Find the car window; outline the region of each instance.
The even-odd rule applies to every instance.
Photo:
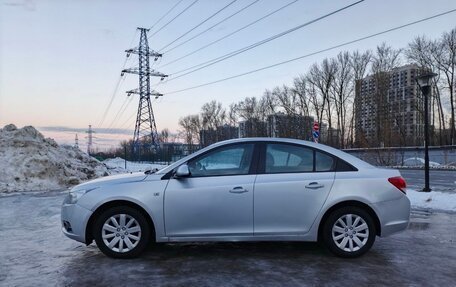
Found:
[[[309,148],[294,145],[282,144],[267,144],[266,151],[265,172],[268,173],[300,172],[313,172],[313,150]]]
[[[252,159],[254,144],[240,144],[238,145],[231,145],[226,147],[222,147],[189,161],[188,165],[191,176],[209,176],[232,175],[237,175],[248,174]]]
[[[316,151],[315,156],[315,170],[316,172],[333,171],[335,167],[335,161],[333,157],[327,154]]]

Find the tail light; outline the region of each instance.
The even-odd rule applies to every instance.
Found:
[[[397,188],[405,194],[406,194],[406,182],[404,178],[400,176],[396,176],[398,177],[394,177],[388,178],[388,181]]]

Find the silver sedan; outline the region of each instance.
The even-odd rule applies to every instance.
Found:
[[[88,245],[95,241],[100,250],[108,256],[119,258],[129,258],[139,256],[150,242],[242,241],[322,241],[332,253],[344,257],[355,257],[363,254],[371,248],[377,236],[386,236],[405,229],[409,223],[410,203],[406,195],[406,183],[397,170],[377,168],[359,159],[341,151],[321,144],[291,139],[252,138],[225,141],[207,147],[157,172],[147,172],[101,178],[73,187],[64,201],[61,214],[63,234]]]

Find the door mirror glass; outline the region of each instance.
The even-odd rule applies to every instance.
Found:
[[[176,171],[175,176],[180,178],[181,177],[186,177],[190,176],[190,172],[187,164],[182,164],[184,165],[179,166]]]

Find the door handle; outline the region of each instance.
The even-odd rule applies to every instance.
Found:
[[[307,185],[305,185],[305,188],[312,189],[317,189],[322,188],[325,186],[322,184],[317,183],[319,182],[312,182]]]
[[[233,193],[243,193],[248,192],[248,190],[243,188],[244,187],[238,186],[236,187],[235,187],[228,192]]]

